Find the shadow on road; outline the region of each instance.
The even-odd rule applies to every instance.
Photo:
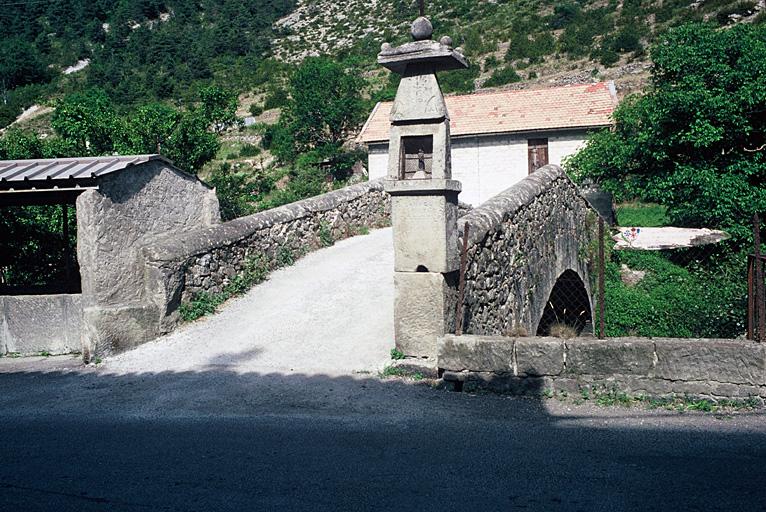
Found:
[[[237,356],[215,360],[203,371],[115,374],[104,368],[0,371],[0,510],[426,510],[766,510],[766,427],[759,413],[721,421],[711,416],[588,407],[569,408],[555,401],[453,393],[399,380],[384,381],[372,374],[338,377],[292,373],[240,373],[234,370]]]

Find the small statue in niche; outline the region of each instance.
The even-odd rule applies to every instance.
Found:
[[[420,148],[417,153],[418,161],[418,169],[414,175],[412,179],[423,179],[427,178],[426,169],[425,154],[424,149]]]

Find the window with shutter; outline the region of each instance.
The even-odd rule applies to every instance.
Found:
[[[531,174],[541,167],[542,167],[548,164],[548,139],[546,138],[528,139],[528,173]]]

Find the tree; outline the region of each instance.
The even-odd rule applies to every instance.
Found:
[[[324,57],[310,57],[305,60],[292,76],[289,84],[291,100],[286,106],[281,122],[293,135],[295,147],[298,152],[304,152],[324,146],[340,146],[352,130],[356,128],[363,118],[365,106],[360,94],[363,84],[362,79],[342,67],[339,63]]]
[[[7,103],[7,92],[16,87],[28,84],[47,81],[51,78],[51,74],[37,49],[32,44],[17,37],[4,40],[0,40],[0,92],[3,103]]]
[[[220,146],[217,136],[208,130],[207,118],[199,110],[189,109],[181,118],[177,126],[169,138],[164,154],[168,156],[179,168],[192,172],[199,170],[203,165],[213,159]]]
[[[614,113],[615,129],[600,132],[591,137],[586,146],[565,164],[576,178],[590,177],[622,199],[639,198],[665,204],[673,224],[698,227],[721,227],[740,239],[752,232],[748,224],[754,212],[766,210],[766,87],[766,27],[743,24],[723,31],[701,24],[688,24],[667,32],[652,49],[652,85],[646,94],[626,98]]]
[[[201,114],[214,128],[217,133],[220,133],[227,128],[233,126],[237,121],[236,113],[237,105],[237,96],[217,86],[210,86],[201,89],[199,93]]]
[[[111,102],[105,92],[101,89],[94,88],[81,93],[76,93],[68,96],[57,105],[51,121],[52,128],[64,139],[73,144],[77,154],[71,156],[101,155],[111,153],[114,149],[114,142],[121,127]]]
[[[139,108],[127,120],[123,139],[118,143],[117,148],[120,153],[127,154],[140,154],[161,153],[167,149],[167,144],[180,121],[181,115],[178,111],[167,105],[159,103],[154,103]]]

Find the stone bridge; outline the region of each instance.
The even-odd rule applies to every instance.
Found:
[[[597,214],[580,194],[577,187],[558,166],[548,165],[467,214],[458,221],[458,230],[462,238],[466,224],[468,228],[465,281],[465,297],[463,303],[463,330],[468,333],[491,335],[548,335],[552,324],[560,322],[582,330],[593,317],[593,291],[595,287],[592,278],[597,247]]]

